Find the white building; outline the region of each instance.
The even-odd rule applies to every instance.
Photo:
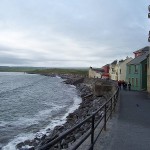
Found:
[[[127,56],[125,60],[120,60],[118,63],[118,74],[117,72],[118,76],[118,82],[120,80],[121,81],[125,81],[126,79],[126,68],[127,70],[126,64],[132,60],[134,58],[130,57]]]
[[[118,80],[118,67],[117,60],[114,61],[110,64],[109,69],[110,78],[113,80]]]
[[[89,70],[89,78],[102,78],[102,73],[105,71],[103,69],[99,68],[94,68],[90,67]]]

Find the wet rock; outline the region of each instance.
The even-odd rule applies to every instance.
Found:
[[[106,101],[105,99],[101,97],[96,97],[100,95],[106,95],[104,96],[108,99],[112,94],[112,84],[108,82],[104,84],[102,80],[94,79],[84,79],[80,77],[76,76],[62,75],[58,75],[62,78],[67,79],[64,83],[69,84],[76,85],[76,90],[77,88],[78,92],[82,99],[82,101],[78,109],[77,109],[72,113],[69,114],[66,118],[66,123],[65,123],[61,126],[57,126],[52,130],[48,129],[45,135],[41,134],[37,134],[34,140],[30,141],[28,140],[25,142],[19,143],[16,147],[21,148],[26,145],[24,144],[32,145],[36,148],[35,149],[47,144],[56,138],[60,135],[65,131],[68,130],[77,124],[81,122],[86,118],[89,116],[98,109],[99,109],[102,104]],[[79,128],[77,130],[70,134],[66,137],[60,142],[49,150],[66,149],[71,145],[79,138],[88,130],[91,128],[91,119],[90,121],[86,123]],[[103,110],[96,115],[95,120],[97,120],[103,116]],[[93,87],[95,87],[95,91],[93,91]],[[105,88],[104,85],[109,85]],[[54,77],[54,74],[50,75]],[[95,83],[99,83],[96,86]]]

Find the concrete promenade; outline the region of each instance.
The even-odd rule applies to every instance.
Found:
[[[117,114],[110,120],[108,124],[107,131],[103,133],[103,134],[98,140],[95,145],[94,150],[150,150],[150,98],[147,97],[147,93],[145,92],[127,91],[123,91],[123,89],[120,93],[120,101],[118,109],[118,116]]]

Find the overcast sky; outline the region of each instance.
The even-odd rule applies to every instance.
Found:
[[[133,56],[133,52],[148,45],[147,39],[150,28],[150,22],[147,16],[148,12],[148,0],[75,0],[0,0],[0,65],[19,66],[32,66],[55,67],[87,67],[91,66],[96,67],[100,67],[111,62],[116,59],[124,59],[128,56]]]

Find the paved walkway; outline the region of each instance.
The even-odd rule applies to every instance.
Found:
[[[110,122],[114,122],[112,126],[108,126],[108,130],[104,133],[105,138],[102,138],[102,142],[100,137],[94,149],[95,150],[150,150],[150,98],[147,97],[147,93],[143,92],[127,91],[121,91],[120,94],[120,103],[119,105],[118,116],[114,118],[116,118],[116,120]]]

